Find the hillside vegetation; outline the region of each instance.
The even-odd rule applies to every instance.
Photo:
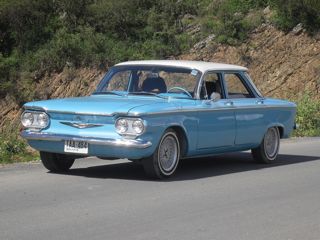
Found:
[[[61,71],[66,66],[72,67],[91,66],[107,67],[117,62],[129,59],[164,58],[171,56],[176,56],[189,49],[196,41],[209,34],[217,35],[216,41],[234,45],[246,39],[248,32],[261,24],[263,20],[260,10],[268,6],[275,10],[272,21],[283,30],[288,31],[298,23],[302,23],[311,34],[320,28],[320,2],[316,0],[169,0],[154,1],[150,0],[79,0],[75,1],[65,0],[0,0],[0,25],[1,29],[0,54],[0,96],[4,97],[8,93],[14,95],[17,101],[22,103],[38,96],[30,86],[48,73]],[[200,22],[200,31],[192,39],[186,34],[185,29],[192,21]],[[195,16],[190,19],[183,17],[187,15]]]
[[[283,97],[302,101],[297,120],[304,127],[295,134],[300,135],[320,135],[320,124],[319,119],[320,105],[316,100],[312,101],[307,99],[317,99],[320,82],[319,32],[320,26],[320,1],[316,0],[139,0],[80,0],[76,1],[64,0],[0,0],[0,133],[0,162],[16,161],[21,159],[26,150],[26,144],[17,138],[20,108],[26,101],[75,95],[88,94],[93,90],[105,70],[115,63],[126,60],[176,58],[229,62],[248,66],[252,71],[253,79],[261,79],[258,85],[268,96]],[[289,76],[306,79],[294,86],[288,83]],[[299,97],[295,94],[305,87],[309,90]],[[297,28],[295,33],[291,33],[293,28]],[[287,87],[290,91],[282,91]],[[295,34],[303,32],[302,36]],[[308,69],[303,68],[307,63]]]

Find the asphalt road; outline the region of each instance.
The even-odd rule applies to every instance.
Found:
[[[234,239],[303,240],[320,239],[320,138],[283,141],[278,162],[271,165],[254,164],[248,152],[222,155],[211,158],[196,159],[183,161],[175,177],[166,181],[151,181],[145,177],[142,167],[124,160],[106,161],[90,158],[78,160],[69,174],[52,174],[47,172],[40,163],[10,165],[0,168],[0,239],[60,239],[103,239],[107,240],[122,239],[177,239],[181,240],[196,239],[225,239],[230,240]]]

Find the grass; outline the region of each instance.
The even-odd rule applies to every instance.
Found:
[[[27,144],[26,141],[14,135],[10,135],[6,134],[5,136],[1,136],[0,139],[0,165],[3,164],[13,163],[18,162],[27,162],[36,160],[40,159],[38,153],[30,149]]]

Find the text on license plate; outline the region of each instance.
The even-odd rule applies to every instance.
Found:
[[[88,142],[82,141],[66,140],[64,146],[64,152],[77,153],[83,154],[87,154],[88,152]]]

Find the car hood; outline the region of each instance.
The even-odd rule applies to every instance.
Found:
[[[123,114],[127,114],[130,110],[138,107],[142,107],[146,105],[161,104],[169,102],[165,99],[149,96],[120,96],[98,95],[92,95],[94,96],[83,97],[69,98],[49,100],[30,102],[25,104],[24,107],[26,109],[42,109],[48,112],[80,113],[87,114],[108,115]]]

